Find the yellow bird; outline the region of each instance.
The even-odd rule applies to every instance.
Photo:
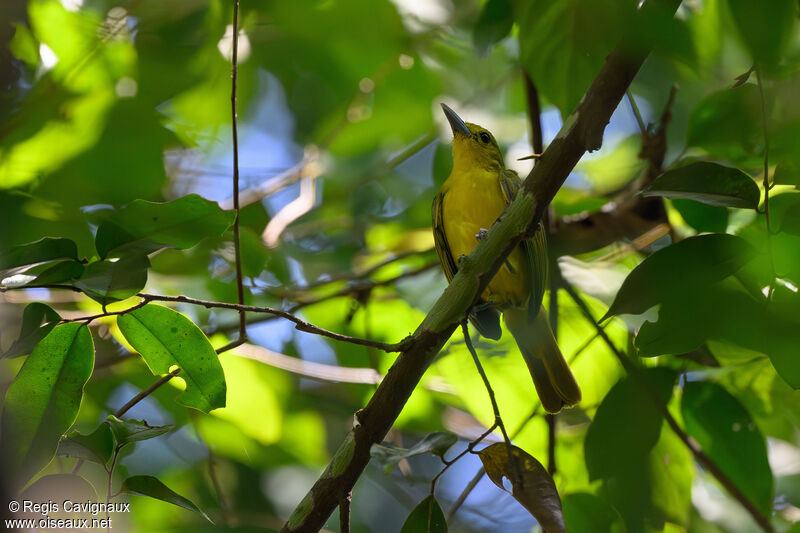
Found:
[[[508,257],[484,291],[479,302],[470,313],[470,320],[483,336],[495,340],[500,338],[499,312],[503,313],[506,326],[514,337],[531,374],[536,389],[545,410],[550,413],[577,404],[581,398],[580,389],[558,347],[541,301],[547,283],[548,267],[545,233],[541,227],[531,239],[523,241]],[[516,172],[506,169],[501,152],[492,134],[483,127],[465,122],[447,105],[441,104],[453,132],[453,169],[433,201],[432,212],[435,246],[448,282],[456,275],[459,258],[468,255],[514,197],[521,186],[521,181]]]

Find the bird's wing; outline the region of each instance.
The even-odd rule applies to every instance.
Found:
[[[548,278],[548,259],[546,237],[543,227],[540,223],[537,230],[532,238],[524,240],[520,245],[528,262],[530,275],[530,294],[528,304],[528,316],[531,321],[537,317],[541,305]],[[501,176],[501,187],[507,204],[511,203],[521,186],[522,182],[515,171],[506,169]]]
[[[432,216],[435,247],[443,270],[448,281],[452,281],[458,269],[456,261],[453,257],[447,241],[444,227],[443,208],[444,193],[440,192],[434,197],[432,208]],[[470,320],[482,336],[494,340],[500,339],[502,331],[500,326],[499,313],[496,309],[486,306],[484,301],[480,300],[470,312]]]

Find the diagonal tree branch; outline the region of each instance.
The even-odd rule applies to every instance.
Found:
[[[335,454],[330,464],[296,508],[283,528],[283,532],[312,532],[320,529],[339,503],[351,490],[369,461],[371,445],[382,441],[407,401],[423,374],[510,252],[521,240],[535,231],[547,206],[584,153],[600,147],[605,127],[624,94],[649,53],[641,44],[638,50],[630,43],[622,41],[610,55],[575,111],[567,118],[564,125],[527,178],[520,192],[485,238],[480,240],[470,255],[461,262],[457,274],[413,335],[404,342],[404,349],[365,408],[356,413],[354,426]],[[653,10],[672,17],[681,0],[649,0],[638,15],[651,15]]]

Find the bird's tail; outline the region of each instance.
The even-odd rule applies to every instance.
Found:
[[[535,319],[529,321],[527,308],[506,308],[503,313],[507,327],[514,337],[532,376],[535,387],[545,410],[549,413],[557,413],[563,407],[573,406],[581,401],[581,391],[565,360],[558,347],[556,340],[550,327],[546,312],[542,306]]]

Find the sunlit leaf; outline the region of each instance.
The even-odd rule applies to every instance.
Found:
[[[110,428],[117,446],[122,446],[131,442],[146,440],[160,436],[174,429],[173,425],[157,426],[150,426],[145,420],[122,420],[113,415],[109,415],[106,421],[106,423]]]
[[[111,459],[114,447],[114,439],[111,429],[107,423],[101,423],[95,431],[87,435],[82,434],[74,430],[64,437],[59,443],[57,455],[92,461],[104,465]]]
[[[183,315],[166,307],[149,304],[118,317],[118,324],[124,336],[141,355],[154,374],[167,374],[175,364],[181,368],[180,378],[186,382],[186,390],[178,399],[178,403],[206,412],[225,405],[226,385],[223,371],[216,353],[203,332],[190,320]]]
[[[735,236],[724,234],[708,234],[689,238],[657,251],[648,257],[629,274],[603,320],[611,316],[625,313],[638,314],[678,294],[690,293],[698,288],[721,280],[733,274],[755,256],[755,250],[744,240]]]
[[[510,492],[536,519],[546,533],[565,533],[565,526],[561,503],[555,484],[551,476],[538,460],[516,446],[512,446],[513,462],[509,456],[505,443],[495,443],[480,451],[479,455],[488,476],[499,488],[508,491],[507,484],[513,488]]]
[[[370,450],[371,456],[383,465],[384,474],[389,474],[401,460],[409,457],[426,454],[431,454],[443,457],[444,453],[454,444],[457,442],[457,436],[450,432],[435,432],[425,436],[424,438],[410,449],[401,448],[392,446],[374,444]]]
[[[201,515],[211,523],[211,519],[191,501],[171,490],[159,480],[153,476],[141,475],[136,475],[128,478],[124,480],[120,488],[120,492],[153,498],[172,504],[197,513]]]
[[[737,169],[709,162],[697,162],[666,172],[657,178],[647,189],[642,192],[642,196],[660,196],[668,198],[681,198],[694,200],[716,206],[757,209],[760,197],[760,193],[757,185],[748,175]]]
[[[487,53],[492,45],[504,38],[510,33],[513,23],[513,14],[511,5],[508,0],[489,0],[483,7],[473,30],[473,39],[477,52],[482,55]]]
[[[44,467],[54,456],[61,436],[74,422],[80,406],[84,385],[91,375],[94,362],[94,347],[89,329],[83,324],[67,323],[56,327],[39,343],[27,359],[7,391],[2,416],[2,445],[5,464],[11,470],[9,478],[12,483],[22,483]]]
[[[25,271],[34,266],[39,265],[61,259],[70,259],[77,260],[77,248],[74,242],[69,239],[46,237],[37,241],[13,247],[0,252],[0,275],[8,276]]]
[[[719,467],[756,506],[767,515],[771,514],[773,489],[773,477],[767,457],[766,443],[754,421],[738,400],[720,385],[710,382],[689,382],[684,387],[681,404],[681,408],[687,431]]]
[[[61,318],[59,314],[46,304],[34,302],[27,305],[23,313],[21,330],[19,336],[4,354],[1,357],[14,357],[30,353],[34,348],[56,325]]]
[[[73,284],[82,290],[88,296],[105,305],[112,302],[124,300],[138,293],[145,285],[147,281],[147,272],[150,265],[147,255],[137,254],[123,257],[116,261],[101,260],[89,264],[85,269],[80,279]]]
[[[224,211],[215,203],[192,194],[164,203],[158,203],[136,200],[124,207],[111,213],[99,226],[96,237],[96,248],[102,258],[112,254],[149,253],[163,247],[190,248],[206,237],[219,236],[233,221],[233,213]]]
[[[447,533],[448,530],[446,520],[441,508],[432,494],[426,498],[412,510],[402,527],[401,533]]]

